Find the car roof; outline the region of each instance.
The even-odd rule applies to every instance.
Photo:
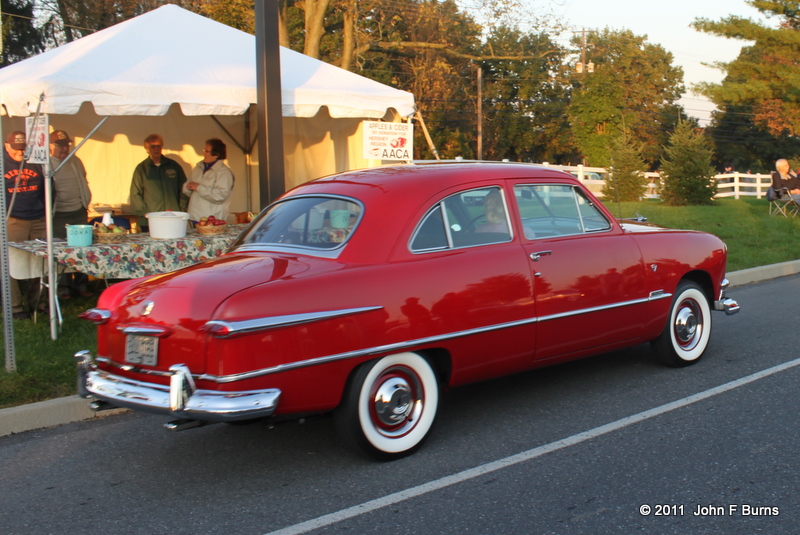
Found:
[[[437,163],[394,165],[345,172],[321,178],[299,186],[286,195],[323,193],[344,195],[362,199],[368,203],[371,197],[383,197],[390,195],[395,203],[410,195],[410,200],[418,202],[444,190],[473,182],[495,179],[526,178],[570,180],[577,182],[569,173],[535,164],[497,162],[459,162],[457,163]]]
[[[434,198],[449,190],[459,188],[468,189],[471,183],[487,184],[494,180],[517,179],[556,180],[563,183],[578,184],[577,180],[568,173],[543,166],[530,164],[489,162],[414,164],[388,166],[345,172],[318,179],[301,185],[287,193],[284,198],[300,195],[339,195],[357,200],[365,204],[365,209],[359,228],[352,236],[343,250],[340,259],[361,262],[376,262],[385,260],[399,239],[403,247],[404,240],[414,227],[421,216],[420,211],[429,208]]]

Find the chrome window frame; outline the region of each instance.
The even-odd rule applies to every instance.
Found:
[[[495,185],[484,186],[463,190],[448,195],[438,201],[431,206],[420,219],[415,228],[407,244],[408,251],[414,254],[422,254],[445,251],[466,249],[512,242],[515,238],[514,229],[504,187],[501,185],[493,184]],[[463,194],[474,191],[486,190],[489,189],[498,189],[503,203],[506,221],[509,231],[509,239],[496,242],[457,246],[454,243],[446,206],[444,202],[454,196]],[[432,212],[438,208],[441,210],[445,233],[448,245],[445,247],[440,247],[425,249],[413,249],[412,245],[424,223]]]
[[[603,212],[597,208],[580,187],[571,184],[555,183],[544,183],[534,184],[521,183],[513,185],[515,198],[517,201],[516,194],[517,187],[529,187],[533,188],[540,187],[548,187],[557,186],[567,188],[571,191],[577,214],[577,218],[581,231],[555,235],[556,236],[545,236],[529,238],[523,232],[523,236],[526,241],[531,241],[547,239],[556,239],[564,237],[577,236],[605,232],[609,232],[613,229],[613,225]],[[579,196],[583,197],[588,206],[592,207],[597,213],[607,224],[607,228],[586,230],[584,220],[584,216],[581,212],[578,197]],[[520,217],[520,223],[524,228],[524,224],[521,211],[518,206],[518,213]]]
[[[256,217],[251,224],[231,245],[227,251],[232,252],[266,252],[301,253],[310,256],[325,258],[337,258],[357,230],[363,220],[366,209],[364,203],[355,198],[336,194],[311,193],[291,196],[272,203]],[[357,205],[360,209],[359,215],[351,230],[343,242],[334,247],[328,248],[319,248],[298,244],[274,243],[244,243],[244,236],[260,222],[272,208],[280,204],[300,199],[309,199],[316,198],[328,200],[338,200],[350,202]]]

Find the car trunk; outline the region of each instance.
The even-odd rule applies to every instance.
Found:
[[[108,356],[119,364],[129,364],[145,370],[150,369],[165,371],[174,364],[186,364],[193,373],[204,373],[207,367],[205,347],[207,337],[197,335],[225,299],[249,287],[293,276],[308,269],[308,264],[299,259],[261,253],[241,253],[228,255],[203,264],[147,279],[127,289],[126,293],[118,297],[119,303],[100,303],[99,308],[115,308],[111,322],[104,327],[107,343]]]

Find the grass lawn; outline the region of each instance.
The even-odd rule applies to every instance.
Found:
[[[768,201],[753,199],[721,199],[711,206],[693,207],[668,207],[655,200],[632,203],[606,203],[609,210],[618,217],[635,217],[637,213],[646,216],[649,222],[668,227],[702,230],[717,235],[727,243],[729,250],[728,271],[793,260],[800,258],[800,218],[787,219],[781,216],[768,216]],[[17,373],[6,373],[4,367],[0,369],[0,408],[75,394],[76,375],[73,354],[82,348],[96,352],[95,326],[76,317],[79,313],[94,306],[97,301],[96,297],[72,299],[62,303],[64,323],[59,339],[55,341],[51,340],[48,318],[42,315],[36,325],[30,320],[14,321]],[[92,288],[98,296],[104,286],[104,281],[92,281]]]

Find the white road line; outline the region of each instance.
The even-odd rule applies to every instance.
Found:
[[[798,358],[719,386],[610,423],[530,450],[470,469],[373,500],[269,533],[265,535],[298,535],[413,498],[511,466],[537,458],[541,456],[606,434],[729,391],[791,368],[800,365],[800,358]]]

